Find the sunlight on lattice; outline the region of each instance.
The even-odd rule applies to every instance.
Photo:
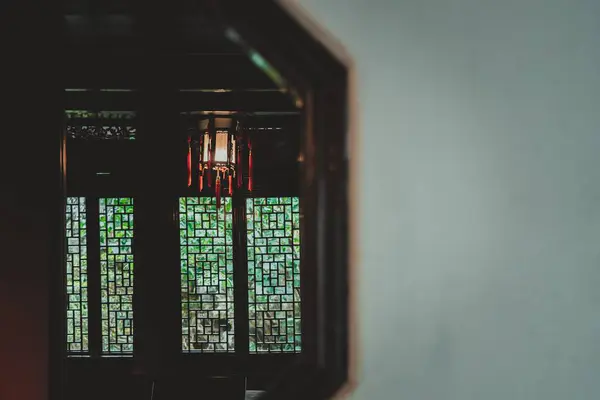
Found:
[[[301,352],[300,266],[300,222],[299,199],[295,197],[283,197],[281,198],[261,198],[247,199],[246,207],[247,229],[249,324],[250,340],[249,349],[250,353],[286,353]]]
[[[87,280],[88,276],[87,265],[87,248],[86,203],[84,197],[68,197],[66,203],[65,223],[66,233],[66,264],[67,326],[67,352],[71,354],[84,354],[89,351],[88,340],[88,289]]]
[[[215,198],[203,197],[188,197],[180,199],[179,213],[180,223],[182,320],[182,351],[187,352],[207,353],[226,352],[234,352],[234,309],[232,207],[231,197],[222,199],[222,206],[217,210]]]
[[[134,211],[132,198],[100,198],[99,203],[101,295],[102,327],[102,353],[109,355],[124,355],[133,353],[133,269],[134,265],[133,246]]]

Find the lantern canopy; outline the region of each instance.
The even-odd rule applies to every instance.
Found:
[[[239,120],[232,116],[214,116],[210,115],[199,120],[197,126],[198,131],[197,142],[190,133],[188,137],[188,187],[192,187],[192,173],[193,165],[197,166],[199,192],[204,192],[205,187],[214,188],[214,192],[217,199],[217,207],[220,207],[220,200],[225,187],[229,196],[233,195],[235,181],[239,189],[242,185],[242,148],[245,141],[249,159],[248,166],[248,190],[252,189],[252,177],[251,170],[252,166],[250,141],[244,133]],[[191,159],[194,152],[196,156],[196,163]],[[192,147],[196,147],[196,151],[192,151]]]

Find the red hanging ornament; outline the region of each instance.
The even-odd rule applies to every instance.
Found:
[[[217,209],[219,209],[221,205],[221,186],[220,175],[217,171],[217,175],[215,185],[216,203]]]
[[[202,165],[200,165],[199,183],[199,191],[202,192],[203,190],[204,177]]]
[[[206,139],[209,142],[205,144],[205,148],[207,152],[207,154],[205,158],[207,163],[207,185],[209,188],[212,187],[212,163],[213,153],[213,146],[217,146],[215,142],[214,144],[213,137],[214,121],[211,117],[208,124],[208,130],[207,134]],[[216,171],[217,175],[218,177],[218,171]]]
[[[201,192],[203,191],[204,179],[204,171],[205,167],[203,162],[205,157],[204,150],[204,134],[201,132],[199,136],[199,140],[198,163],[198,175],[199,175],[198,179],[199,191]]]
[[[228,177],[228,182],[229,196],[232,196],[233,192],[232,177],[231,172]]]
[[[237,188],[241,188],[243,183],[242,164],[242,154],[240,142],[242,141],[238,139],[237,150],[237,168],[236,172],[237,176]]]
[[[192,183],[192,161],[191,140],[191,136],[188,136],[188,147],[187,160],[188,180],[188,187],[190,187]]]
[[[248,190],[251,191],[253,190],[253,168],[252,151],[252,147],[250,139],[248,139],[249,158],[248,175]]]
[[[207,163],[207,184],[209,188],[212,187],[211,176],[212,176],[211,169],[212,169],[211,166],[210,156],[209,159]]]

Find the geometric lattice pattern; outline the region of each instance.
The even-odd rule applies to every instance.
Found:
[[[101,300],[102,332],[102,353],[106,355],[124,355],[133,353],[133,269],[134,265],[133,254],[134,211],[132,198],[100,198],[99,203],[100,255]]]
[[[181,283],[182,317],[182,351],[193,353],[235,352],[234,333],[233,247],[232,216],[232,206],[231,197],[223,198],[221,207],[217,210],[215,197],[185,197],[180,199],[179,217],[180,221]]]
[[[134,140],[137,132],[136,126],[136,113],[129,111],[106,111],[94,112],[83,110],[66,110],[65,114],[68,119],[66,127],[66,137],[72,139],[81,139],[92,140],[96,139],[103,140]]]
[[[66,128],[67,137],[74,139],[102,139],[109,140],[113,139],[116,140],[120,139],[131,140],[135,139],[136,132],[136,128],[132,126],[120,125],[106,125],[102,126],[88,125],[68,125]]]
[[[88,305],[87,266],[86,204],[84,197],[68,197],[66,203],[66,212],[65,216],[66,222],[66,264],[67,326],[67,352],[71,354],[84,354],[88,352]]]
[[[246,202],[249,305],[249,353],[284,353],[301,352],[300,268],[300,222],[299,201],[298,197],[284,197],[280,198],[250,198]]]

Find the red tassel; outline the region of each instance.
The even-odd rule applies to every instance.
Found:
[[[218,173],[217,172],[217,176],[215,185],[216,203],[217,209],[219,209],[221,205],[221,190],[220,192],[221,186],[220,177]]]
[[[248,177],[249,175],[248,182],[248,190],[251,191],[253,190],[253,169],[252,150],[249,142],[249,158]]]
[[[242,154],[241,149],[240,140],[238,140],[237,151],[237,164],[236,168],[237,180],[237,187],[240,189],[243,183],[242,164]]]
[[[228,177],[229,196],[232,196],[233,193],[232,178],[231,172]]]
[[[207,160],[207,185],[209,188],[212,187],[212,173],[211,152],[211,142],[209,139],[207,149],[208,153]]]
[[[211,172],[211,165],[210,161],[208,161],[207,174],[207,185],[209,188],[212,187],[211,177],[212,173]]]
[[[203,190],[203,173],[201,172],[199,176],[199,191],[202,192]]]
[[[187,159],[188,179],[188,187],[190,187],[192,183],[192,162],[191,143],[191,136],[188,136],[188,148]]]

